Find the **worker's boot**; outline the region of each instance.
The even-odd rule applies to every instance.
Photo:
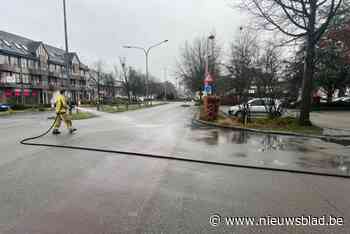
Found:
[[[55,135],[57,135],[61,133],[58,129],[54,129],[52,133]]]

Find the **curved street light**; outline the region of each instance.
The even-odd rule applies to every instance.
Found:
[[[149,93],[149,54],[151,50],[152,49],[161,45],[169,41],[170,40],[165,40],[146,48],[145,48],[137,46],[133,46],[127,45],[123,46],[123,48],[132,49],[138,49],[143,51],[145,55],[146,61],[146,97],[148,97]]]

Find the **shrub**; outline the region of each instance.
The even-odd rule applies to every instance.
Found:
[[[12,110],[16,110],[18,111],[30,109],[32,108],[32,105],[15,104],[14,106],[13,104]]]

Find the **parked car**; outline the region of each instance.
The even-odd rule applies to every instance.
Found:
[[[282,113],[282,103],[281,101],[276,99],[262,98],[255,98],[253,99],[248,101],[247,103],[249,107],[251,113],[267,113],[270,108],[270,107],[275,106],[277,112],[280,116]],[[242,113],[242,112],[244,108],[242,103],[241,105],[237,105],[233,106],[230,107],[228,113],[233,116],[237,116],[239,117]]]
[[[7,111],[11,109],[11,105],[7,104],[1,104],[0,102],[0,111]]]
[[[334,99],[332,103],[330,103],[330,106],[339,107],[346,107],[346,108],[350,107],[350,97],[342,97],[340,98]]]
[[[350,102],[350,97],[339,97],[337,98],[336,98],[332,101],[333,103],[346,102]]]

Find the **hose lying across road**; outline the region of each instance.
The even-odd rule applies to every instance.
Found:
[[[141,157],[161,159],[166,160],[179,161],[193,163],[209,165],[230,167],[239,168],[253,169],[258,170],[272,171],[292,173],[301,174],[323,176],[336,177],[341,178],[345,178],[349,179],[350,177],[346,175],[336,174],[317,172],[310,172],[299,170],[290,169],[274,168],[255,166],[237,164],[220,162],[200,160],[185,158],[160,155],[133,152],[125,151],[113,150],[109,150],[97,148],[84,147],[72,146],[60,145],[37,143],[31,143],[30,141],[43,137],[49,133],[53,128],[55,123],[59,117],[59,115],[57,115],[54,121],[48,130],[42,134],[34,137],[26,138],[19,142],[24,145],[46,147],[50,147],[75,150],[80,150],[98,152],[114,154],[118,154],[118,156],[125,155],[137,157]]]

